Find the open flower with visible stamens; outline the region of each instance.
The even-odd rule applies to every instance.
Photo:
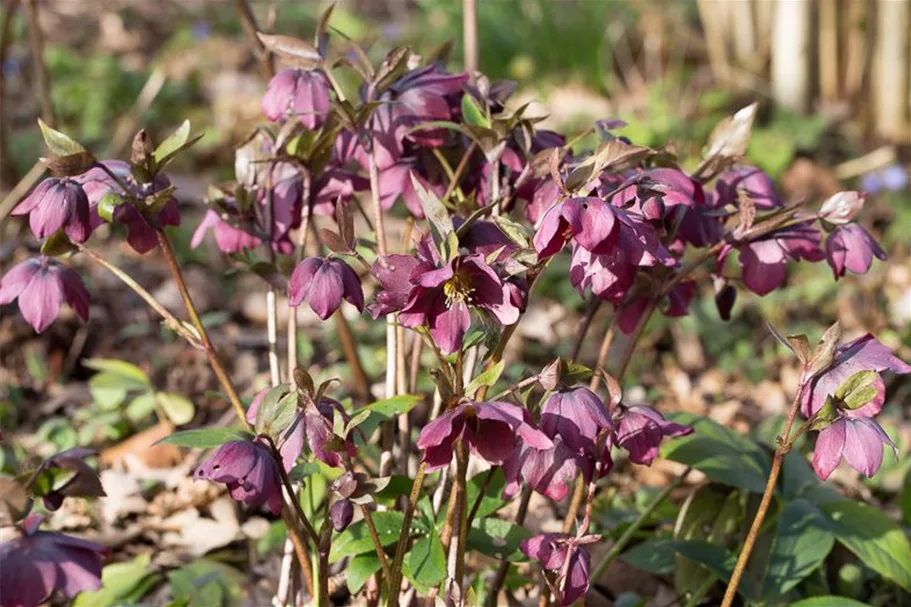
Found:
[[[410,293],[408,302],[399,314],[399,322],[406,327],[427,326],[433,339],[445,354],[455,353],[461,346],[463,337],[471,325],[471,308],[489,313],[505,326],[513,324],[519,320],[520,310],[515,304],[510,291],[504,287],[504,282],[486,262],[482,255],[472,254],[457,257],[437,268],[427,263],[418,264],[412,272],[411,280],[415,285]]]
[[[498,401],[486,402],[465,402],[447,411],[422,429],[416,445],[424,451],[424,460],[428,472],[447,466],[453,457],[455,441],[461,440],[474,454],[492,465],[502,465],[510,456],[517,445],[521,443],[539,449],[546,449],[552,447],[552,442],[547,436],[532,425],[530,416],[526,410],[514,404]]]

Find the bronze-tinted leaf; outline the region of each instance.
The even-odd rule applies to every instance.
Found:
[[[321,61],[321,56],[316,48],[308,42],[290,36],[265,34],[259,31],[257,35],[265,47],[270,51],[280,55],[293,58],[308,63],[316,63]]]

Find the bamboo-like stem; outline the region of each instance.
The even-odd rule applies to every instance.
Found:
[[[661,503],[678,487],[683,483],[693,468],[688,467],[661,491],[637,517],[611,547],[609,551],[593,570],[591,579],[596,580],[600,577],[615,558],[619,556],[635,535]]]
[[[329,556],[331,547],[332,527],[328,521],[324,522],[320,531],[320,539],[318,549],[318,603],[319,607],[327,607],[330,605],[329,598]]]
[[[596,364],[593,368],[594,372],[590,381],[589,390],[594,391],[598,388],[601,378],[600,370],[605,366],[616,331],[621,309],[618,309],[614,314],[602,340]]]
[[[278,386],[281,382],[280,366],[278,354],[277,321],[278,310],[277,305],[276,291],[274,286],[269,285],[266,295],[267,323],[268,356],[270,372],[270,379],[272,386]]]
[[[474,74],[478,68],[479,51],[478,38],[477,11],[477,0],[463,0],[463,36],[464,58],[464,69],[469,75],[470,81],[474,83]]]
[[[195,347],[200,348],[202,347],[198,336],[188,329],[186,325],[168,310],[150,293],[137,282],[126,272],[114,264],[108,261],[94,251],[81,244],[75,244],[76,247],[94,261],[109,271],[144,300],[150,307],[164,319],[165,324]]]
[[[163,231],[158,231],[157,235],[160,247],[179,292],[190,320],[199,335],[199,339],[214,373],[239,419],[246,423],[246,412],[239,395],[213,344],[210,339],[197,311],[182,274],[180,267],[168,238]]]
[[[48,69],[44,57],[44,35],[40,25],[38,10],[35,0],[25,0],[25,11],[28,25],[30,49],[34,63],[34,72],[37,89],[36,94],[40,102],[43,121],[52,127],[56,125],[50,89],[50,79]]]
[[[274,69],[269,51],[264,46],[257,33],[258,29],[256,22],[255,17],[246,0],[236,0],[235,3],[248,43],[255,58],[259,61],[263,75],[270,80],[274,75]]]
[[[366,525],[380,563],[383,574],[387,582],[391,580],[392,576],[389,564],[385,552],[384,548],[379,538],[378,532],[372,517],[372,514],[367,505],[361,503],[360,507]],[[393,590],[390,588],[390,596]]]
[[[806,425],[792,437],[791,430],[800,408],[802,389],[806,379],[804,376],[797,388],[784,429],[778,439],[778,447],[773,457],[771,469],[763,495],[749,531],[737,560],[721,604],[722,607],[730,607],[737,594],[739,584],[749,560],[751,554],[772,501],[784,458],[790,450],[793,442],[810,425]]]
[[[455,481],[458,516],[459,521],[455,555],[455,567],[454,580],[456,585],[461,591],[463,586],[465,565],[465,554],[467,541],[468,523],[467,498],[467,482],[468,452],[465,444],[460,441],[456,446],[456,477]]]

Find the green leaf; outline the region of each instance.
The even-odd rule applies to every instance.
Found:
[[[125,410],[127,418],[134,422],[141,422],[148,418],[155,410],[155,394],[152,392],[146,392],[137,396],[130,401]]]
[[[381,569],[381,565],[379,559],[375,553],[365,553],[354,556],[348,564],[347,569],[347,583],[349,591],[353,594],[358,593],[371,576]]]
[[[152,386],[148,376],[142,369],[131,363],[122,360],[94,358],[83,361],[83,365],[96,371],[114,374],[133,381],[141,386]]]
[[[103,372],[90,377],[89,388],[94,402],[100,410],[105,411],[115,410],[122,404],[131,390],[145,389],[145,386],[125,377],[111,373]]]
[[[414,585],[419,594],[426,595],[430,589],[444,580],[446,576],[446,558],[441,541],[436,532],[432,529],[431,533],[417,541],[403,563],[403,573]]]
[[[63,133],[47,125],[44,121],[39,118],[38,123],[44,140],[47,146],[52,153],[58,156],[66,156],[78,154],[86,152],[86,149],[80,144]]]
[[[834,544],[835,539],[818,507],[802,498],[787,503],[779,517],[771,552],[768,560],[769,564],[763,588],[763,598],[769,601],[785,595],[824,562]]]
[[[487,129],[491,128],[491,123],[485,114],[481,109],[474,98],[468,94],[462,95],[461,110],[463,118],[466,124],[473,126],[479,126]]]
[[[468,533],[467,544],[468,549],[475,550],[492,557],[510,560],[525,560],[525,555],[519,551],[519,543],[533,534],[529,530],[501,519],[493,518],[479,519],[475,518]]]
[[[422,395],[404,394],[377,401],[360,409],[370,411],[370,416],[363,422],[359,426],[359,430],[363,432],[365,436],[370,437],[380,422],[391,420],[397,415],[406,414],[424,399]]]
[[[711,419],[686,413],[677,413],[667,416],[674,421],[694,428],[694,433],[666,442],[661,449],[662,457],[691,466],[701,471],[713,480],[759,493],[763,493],[770,468],[769,458],[756,443],[733,430],[722,426]]]
[[[330,562],[335,562],[344,557],[356,555],[374,551],[374,546],[366,526],[365,521],[361,520],[351,525],[334,539],[329,556]],[[386,512],[374,512],[372,516],[380,541],[384,546],[395,542],[399,537],[403,521],[403,513],[388,511]]]
[[[189,120],[185,120],[182,124],[156,148],[153,155],[157,163],[161,164],[163,159],[172,154],[177,152],[187,141],[190,131],[190,124]]]
[[[505,506],[507,502],[502,497],[502,493],[505,486],[505,476],[501,468],[496,468],[485,491],[477,512],[474,518],[484,518]],[[486,471],[471,477],[466,486],[466,496],[469,509],[473,508],[482,487],[490,472]]]
[[[817,596],[791,603],[789,607],[869,607],[869,605],[855,600],[839,596]]]
[[[205,449],[217,447],[231,440],[242,440],[249,435],[239,428],[205,428],[180,431],[158,441],[156,444],[170,444],[183,447]]]
[[[667,538],[650,538],[623,553],[621,558],[630,565],[634,567],[656,575],[672,575],[677,567],[674,558],[675,551],[674,546],[677,541]]]
[[[190,400],[179,394],[173,393],[157,393],[156,397],[160,405],[169,419],[176,425],[181,425],[186,424],[193,420],[195,413],[195,408],[193,404]]]
[[[72,603],[72,607],[95,607],[101,605],[115,605],[122,602],[135,603],[160,581],[161,577],[160,573],[148,571],[151,560],[151,554],[145,553],[128,562],[110,564],[104,567],[102,574],[102,586],[98,591],[80,593]]]
[[[100,200],[97,208],[99,216],[106,221],[110,223],[114,221],[114,214],[117,207],[125,202],[119,194],[112,192],[107,192]]]
[[[688,540],[674,542],[674,549],[683,557],[695,562],[709,570],[723,581],[727,582],[730,578],[737,558],[723,547],[707,541],[699,540]],[[744,591],[742,582],[739,591],[745,598],[752,599]]]
[[[267,434],[276,439],[283,429],[278,422],[290,420],[287,414],[289,408],[296,408],[297,398],[297,393],[292,391],[290,384],[284,383],[271,388],[265,395],[257,411],[254,427],[258,433]]]
[[[195,607],[228,607],[239,604],[243,596],[241,584],[245,577],[234,568],[214,560],[203,558],[195,561],[169,574],[171,594],[176,598],[189,597],[187,605]]]
[[[503,371],[505,366],[504,361],[500,361],[486,369],[471,380],[465,388],[465,393],[469,398],[473,397],[478,390],[482,387],[491,387],[496,383]]]
[[[828,519],[832,530],[839,542],[852,552],[868,567],[906,590],[911,591],[911,544],[899,525],[890,519],[878,509],[866,504],[846,500],[821,505],[821,509]]]

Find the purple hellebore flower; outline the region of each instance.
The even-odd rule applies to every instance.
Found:
[[[635,463],[650,466],[658,454],[658,449],[664,437],[677,437],[692,434],[693,428],[668,421],[657,411],[650,407],[641,405],[634,405],[626,408],[619,420],[617,432],[617,443],[629,452],[630,460]]]
[[[411,130],[422,123],[450,120],[453,116],[463,85],[468,80],[468,73],[449,74],[442,71],[435,63],[407,73],[381,93],[376,100],[384,102],[376,108],[368,125],[374,133],[377,164],[382,169],[389,166],[402,156],[405,138],[424,147],[437,147],[444,144],[449,132],[441,128]],[[368,95],[368,100],[374,97],[375,93],[371,91]]]
[[[330,467],[343,467],[343,460],[339,450],[343,451],[351,458],[355,457],[356,453],[355,445],[350,437],[346,438],[342,444],[333,444],[335,440],[342,441],[333,434],[333,423],[335,415],[340,415],[346,425],[350,418],[340,403],[328,398],[321,398],[318,403],[309,405],[304,411],[302,424],[311,450],[315,457]]]
[[[776,190],[773,181],[769,175],[757,167],[746,165],[740,165],[729,169],[719,176],[716,183],[715,190],[717,197],[716,203],[719,208],[728,205],[739,206],[739,198],[741,193],[753,201],[757,209],[764,210],[770,210],[780,207],[783,203]]]
[[[411,278],[415,285],[411,292],[408,302],[399,315],[399,322],[406,327],[427,325],[434,340],[445,354],[455,353],[461,346],[463,336],[470,326],[471,320],[469,306],[491,313],[504,327],[518,321],[520,312],[501,279],[480,254],[459,256],[438,268],[426,262],[419,265],[413,270]]]
[[[355,193],[369,189],[369,181],[363,177],[343,168],[336,168],[328,167],[311,184],[312,207],[313,214],[334,217],[336,205],[339,201],[347,203],[353,198]],[[297,223],[301,222],[299,211],[296,219]]]
[[[88,239],[93,228],[90,218],[89,202],[83,187],[76,179],[51,177],[46,179],[10,213],[15,216],[29,215],[29,224],[32,232],[38,238],[43,239],[53,235],[62,229],[73,242],[82,243]]]
[[[519,491],[521,478],[534,490],[556,501],[564,499],[568,494],[580,470],[586,470],[591,467],[579,455],[568,448],[561,437],[558,435],[553,438],[553,447],[546,449],[538,449],[523,443],[516,447],[513,453],[502,465],[507,482],[504,491],[504,497],[511,500]]]
[[[493,222],[481,220],[477,220],[469,226],[467,230],[460,238],[460,245],[474,254],[482,254],[486,260],[495,253],[499,253],[493,261],[500,262],[504,260],[512,253],[519,249],[518,245],[512,240]],[[459,217],[453,217],[454,227],[458,230],[465,221]]]
[[[214,482],[226,484],[231,497],[249,506],[266,506],[268,510],[277,515],[281,512],[283,500],[280,470],[265,439],[261,437],[248,440],[231,440],[221,445],[194,473],[195,480],[207,479]]]
[[[158,244],[156,228],[142,212],[129,203],[117,205],[113,218],[114,222],[125,225],[128,231],[127,242],[138,253],[143,254],[155,248]],[[85,192],[92,212],[90,218],[94,228],[103,222],[97,212],[97,207],[104,195],[110,192],[121,193],[121,187],[103,169],[96,166],[74,179],[81,184]],[[132,174],[129,163],[117,160],[109,160],[101,163],[130,187],[130,194],[141,199],[171,186],[171,182],[165,174],[159,174],[151,184],[137,184]],[[180,225],[180,212],[177,200],[172,196],[155,215],[154,222],[158,227]]]
[[[328,113],[330,105],[329,83],[324,73],[319,70],[309,70],[290,68],[281,71],[272,78],[262,99],[261,106],[263,112],[270,121],[277,121],[289,115],[295,115],[306,128],[312,130],[318,128],[324,121]]]
[[[813,467],[820,479],[826,480],[844,457],[852,468],[868,477],[874,476],[881,466],[883,458],[883,446],[888,445],[897,453],[897,448],[874,419],[859,414],[855,411],[842,411],[837,419],[819,432],[812,459]]]
[[[837,227],[828,235],[825,245],[825,254],[828,262],[834,273],[836,280],[844,275],[846,269],[856,274],[864,274],[870,269],[874,255],[881,260],[886,260],[886,254],[864,228],[854,222]]]
[[[206,234],[210,229],[213,231],[217,247],[221,252],[226,254],[239,253],[246,249],[253,249],[261,244],[261,239],[223,220],[215,210],[209,209],[195,231],[191,240],[191,248],[195,249],[201,244]]]
[[[289,427],[280,443],[279,450],[285,471],[288,472],[293,468],[303,449],[305,430],[304,424],[301,419],[295,419]],[[246,413],[246,420],[251,425],[255,424],[258,411],[266,395],[271,389],[267,387],[259,391],[254,397]]]
[[[80,276],[74,271],[54,259],[43,256],[27,260],[13,267],[0,280],[0,305],[8,304],[18,298],[20,312],[37,333],[43,332],[59,315],[61,301],[66,301],[82,320],[87,322],[89,314],[89,294]]]
[[[460,440],[477,456],[493,465],[502,465],[512,454],[516,446],[521,443],[539,449],[546,449],[552,446],[552,442],[545,434],[533,427],[528,411],[511,403],[494,401],[490,402],[465,402],[447,411],[424,427],[417,441],[417,446],[425,452],[423,458],[428,472],[447,466],[453,457],[455,440]]]
[[[527,219],[534,225],[538,224],[544,213],[554,205],[562,192],[556,182],[551,178],[546,178],[541,180],[537,183],[532,195],[531,199],[525,210]]]
[[[671,267],[679,263],[662,244],[650,225],[621,210],[615,210],[617,239],[613,246],[604,253],[596,254],[579,245],[574,246],[570,275],[572,283],[582,295],[586,288],[591,288],[592,293],[603,299],[617,303],[621,301],[634,283],[639,267],[652,267],[658,265]]]
[[[853,375],[859,372],[868,370],[877,372],[890,371],[897,374],[911,374],[911,366],[896,357],[891,350],[880,342],[872,335],[868,333],[850,342],[839,345],[836,349],[832,364],[818,373],[805,384],[801,396],[801,413],[808,418],[818,412],[824,405],[828,396],[834,395],[839,386]],[[852,415],[870,417],[877,415],[881,409],[885,398],[885,387],[881,380],[874,384],[880,394],[873,401],[851,412]]]
[[[434,193],[438,197],[442,197],[446,189],[446,185],[441,182],[432,182],[425,176],[417,159],[400,159],[399,161],[384,168],[379,174],[379,189],[382,208],[390,209],[400,196],[410,214],[419,219],[424,217],[423,207],[412,181],[412,176],[427,190]]]
[[[291,306],[299,306],[305,299],[312,309],[321,319],[325,320],[340,307],[343,298],[357,308],[360,313],[364,308],[364,298],[359,276],[348,264],[340,259],[311,257],[303,260],[296,266],[290,277],[288,289]]]
[[[586,388],[576,388],[571,390],[554,392],[541,408],[540,417],[540,430],[552,439],[559,436],[570,450],[591,459],[601,456],[609,460],[610,440],[603,446],[604,454],[597,453],[598,436],[606,432],[609,437],[614,431],[614,425],[602,400],[595,394]]]
[[[574,240],[578,245],[590,251],[600,253],[611,249],[616,240],[616,208],[595,197],[569,199],[555,204],[543,214],[533,240],[539,259],[547,258],[559,252],[570,239]]]
[[[371,272],[378,280],[382,288],[375,296],[376,301],[367,307],[374,320],[380,316],[401,310],[407,305],[413,286],[410,277],[421,261],[417,258],[409,255],[392,254],[384,257],[378,257],[371,268]]]
[[[544,569],[558,574],[560,578],[559,584],[561,605],[568,606],[583,598],[588,591],[590,583],[590,555],[583,545],[598,540],[601,536],[585,536],[578,538],[559,533],[545,533],[523,540],[520,544],[520,548],[525,555],[540,562]]]
[[[71,599],[81,592],[96,590],[101,587],[102,559],[110,555],[109,549],[93,542],[57,533],[37,530],[44,517],[34,514],[27,517],[20,525],[21,536],[0,544],[0,607],[36,607],[47,602],[56,590]]]
[[[789,259],[796,261],[803,260],[816,263],[826,257],[820,247],[821,234],[818,229],[808,224],[801,224],[774,232],[760,240],[750,242],[740,247],[739,262],[745,287],[762,297],[783,284],[787,275],[787,264]],[[723,251],[719,257],[725,257],[728,251]]]
[[[690,302],[695,292],[696,283],[692,281],[684,281],[675,286],[673,290],[669,293],[667,298],[668,306],[661,308],[662,314],[667,317],[681,317],[687,315]],[[618,326],[624,334],[632,334],[648,307],[648,298],[644,296],[638,296],[625,303],[617,302],[615,306],[619,313]]]

